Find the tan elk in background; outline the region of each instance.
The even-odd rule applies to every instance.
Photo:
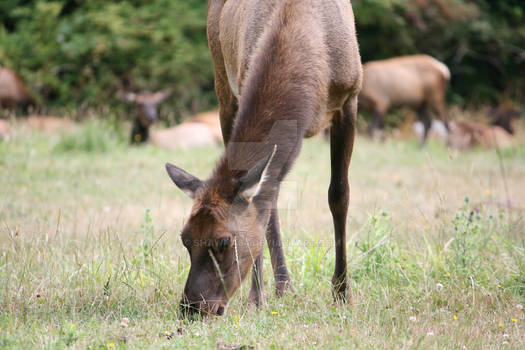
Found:
[[[363,86],[359,96],[359,108],[373,114],[370,132],[373,137],[377,129],[383,129],[385,115],[390,109],[398,107],[408,107],[414,109],[417,113],[424,126],[424,132],[421,141],[422,146],[425,142],[432,121],[430,113],[435,113],[446,125],[448,121],[445,104],[445,96],[450,78],[450,72],[445,64],[427,55],[413,55],[369,62],[363,65]]]

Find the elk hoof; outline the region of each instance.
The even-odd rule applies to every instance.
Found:
[[[333,287],[332,292],[335,302],[339,304],[344,304],[348,302],[349,301],[349,297],[347,291],[348,290],[346,278],[341,279],[337,278],[333,278],[332,283]]]
[[[248,298],[248,308],[250,309],[254,307],[258,309],[263,308],[266,304],[266,300],[263,292],[259,293],[251,292]]]
[[[295,290],[290,279],[289,278],[285,279],[276,281],[276,294],[279,298],[286,294],[290,292],[290,293],[294,293],[296,291]]]

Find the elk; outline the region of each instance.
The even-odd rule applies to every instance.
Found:
[[[477,146],[481,146],[487,148],[508,148],[512,147],[513,143],[511,135],[504,129],[498,126],[495,126],[472,122],[451,122],[450,124],[447,143],[448,146],[461,150],[473,148]]]
[[[122,101],[128,103],[132,103],[135,105],[136,113],[136,117],[133,122],[131,133],[131,143],[142,143],[148,141],[149,137],[149,132],[150,126],[158,120],[158,105],[169,97],[172,93],[172,89],[168,89],[160,91],[154,93],[146,92],[139,93],[127,92],[121,89],[119,92],[119,96]]]
[[[214,116],[213,112],[208,112],[195,115],[179,125],[171,128],[163,129],[151,129],[152,125],[158,120],[158,104],[164,101],[171,93],[171,89],[167,89],[156,93],[138,93],[120,92],[120,96],[123,101],[136,104],[136,117],[133,123],[131,134],[131,143],[135,144],[140,143],[149,142],[158,147],[166,149],[176,149],[218,144],[221,140],[220,128],[218,115]]]
[[[491,125],[498,126],[502,128],[511,134],[514,134],[516,128],[515,126],[516,120],[520,118],[521,114],[518,110],[515,110],[507,108],[491,108],[488,112],[488,115],[492,118]]]
[[[21,78],[16,72],[8,68],[0,67],[0,108],[16,108],[14,107],[26,108],[30,105],[34,105],[35,103],[34,99]]]
[[[413,55],[368,62],[363,65],[363,85],[359,97],[359,108],[373,114],[373,119],[369,130],[372,137],[377,129],[383,129],[385,115],[387,111],[393,108],[406,106],[415,110],[424,126],[424,131],[421,146],[425,143],[431,124],[430,112],[437,114],[447,125],[448,121],[445,105],[445,96],[451,73],[445,64],[427,55]]]
[[[362,70],[351,4],[346,0],[309,0],[301,1],[241,0],[237,1],[209,0],[207,34],[215,70],[215,87],[219,102],[219,110],[225,149],[210,177],[204,181],[167,162],[166,169],[173,182],[193,200],[192,211],[182,230],[181,239],[189,253],[191,265],[180,304],[181,315],[188,317],[196,315],[223,315],[228,302],[251,270],[250,303],[260,307],[264,302],[262,270],[264,238],[270,251],[277,296],[293,289],[283,252],[276,203],[281,183],[299,154],[303,138],[313,136],[331,123],[330,137],[331,151],[331,178],[328,194],[329,206],[333,217],[335,236],[335,269],[332,281],[333,295],[338,302],[347,301],[346,221],[349,199],[348,170],[354,143],[358,94],[362,79]]]

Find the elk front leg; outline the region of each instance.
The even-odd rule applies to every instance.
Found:
[[[376,139],[379,134],[380,141],[384,141],[384,113],[378,110],[375,110],[372,117],[372,122],[369,129],[369,133],[372,140]]]
[[[273,209],[269,220],[266,237],[271,257],[272,266],[274,274],[276,293],[278,296],[282,296],[287,290],[293,291],[293,287],[291,281],[287,267],[283,251],[277,210],[275,205],[274,209]]]
[[[349,201],[349,193],[348,170],[353,148],[355,133],[357,106],[357,97],[351,97],[345,104],[342,111],[338,112],[334,115],[330,132],[331,162],[331,180],[328,193],[329,205],[333,218],[335,238],[335,250],[336,254],[335,269],[332,281],[334,298],[338,301],[346,302],[347,298],[347,267],[346,244],[346,223]]]
[[[420,141],[420,149],[421,147],[422,149],[426,142],[428,135],[429,132],[432,125],[432,120],[428,112],[428,110],[426,106],[422,106],[418,111],[418,116],[424,127],[424,131],[422,139]]]

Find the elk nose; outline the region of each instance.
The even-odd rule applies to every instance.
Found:
[[[194,316],[199,313],[198,306],[198,304],[193,304],[183,299],[180,303],[179,306],[179,318],[184,319],[188,319],[193,320]]]
[[[222,316],[223,315],[225,310],[224,306],[219,306],[216,313],[218,316]]]

